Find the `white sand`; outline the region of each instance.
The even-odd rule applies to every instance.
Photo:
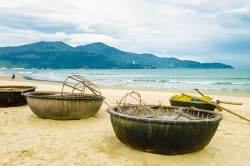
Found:
[[[170,156],[148,153],[133,149],[125,145],[118,140],[115,135],[108,114],[104,111],[107,107],[104,103],[102,107],[95,117],[79,120],[61,121],[45,119],[41,119],[34,115],[29,108],[28,105],[15,107],[0,108],[0,165],[26,165],[42,165],[40,166],[49,165],[67,166],[82,165],[106,165],[110,166],[125,165],[144,165],[195,166],[246,166],[250,164],[250,123],[240,119],[224,111],[222,113],[224,117],[219,126],[219,127],[212,140],[205,149],[197,152],[183,155]],[[10,78],[0,77],[0,85],[33,85],[37,86],[37,90],[43,90],[48,91],[52,90],[57,91],[61,91],[61,84],[35,81],[29,81],[19,78],[12,80]],[[214,95],[210,93],[210,96],[227,101],[243,102],[242,106],[223,105],[226,107],[249,118],[250,118],[250,97]],[[140,92],[145,102],[149,104],[158,104],[160,99],[162,104],[169,104],[168,98],[176,93],[156,91],[148,91],[144,90]],[[131,89],[120,90],[116,88],[102,88],[102,92],[105,97],[107,102],[114,105],[116,100],[118,100]]]

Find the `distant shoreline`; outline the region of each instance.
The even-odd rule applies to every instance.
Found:
[[[95,84],[101,89],[110,89],[117,90],[138,91],[163,92],[176,94],[179,93],[184,93],[182,92],[198,95],[195,91],[191,89],[189,90],[176,90],[163,88],[143,87],[132,86],[116,85],[103,85]],[[231,93],[225,92],[218,92],[214,91],[206,92],[204,90],[205,95],[209,95],[212,97],[213,95],[232,96],[246,97],[250,97],[250,95],[242,94]],[[25,80],[35,82],[48,83],[52,83],[61,84],[64,82],[62,81],[53,81],[49,80],[33,79],[32,78],[27,76],[22,77],[18,76],[20,77],[15,78],[19,81]],[[11,80],[10,77],[0,75],[0,79],[9,80]],[[166,100],[168,100],[167,98]]]
[[[198,70],[194,69],[143,69],[145,70],[137,69],[110,69],[106,70],[96,69],[90,69],[86,70],[82,69],[73,70],[75,69],[55,70],[51,69],[45,70],[34,69],[14,70],[10,70],[0,70],[0,75],[5,75],[10,77],[14,72],[16,76],[21,76],[28,80],[47,82],[62,83],[67,76],[76,74],[77,75],[81,75],[92,81],[100,87],[128,89],[136,89],[156,91],[160,91],[177,92],[181,93],[183,92],[194,93],[193,89],[196,88],[200,89],[203,93],[212,94],[234,95],[241,96],[250,96],[250,77],[250,73],[246,70],[241,70],[237,69],[233,70],[223,69],[225,70],[217,69],[202,69]]]
[[[176,69],[183,69],[200,70],[229,70],[238,69],[236,68],[215,68],[203,68],[181,67],[172,67],[174,68],[169,67],[165,67],[143,68],[33,68],[35,67],[30,68],[14,67],[15,68],[2,66],[1,68],[0,66],[0,70],[12,70],[16,71],[23,70],[55,70],[147,70],[164,69],[171,69],[175,70]],[[248,69],[247,67],[246,69]]]

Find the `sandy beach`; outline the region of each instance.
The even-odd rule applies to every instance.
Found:
[[[119,141],[114,134],[109,115],[105,110],[108,106],[103,104],[100,110],[95,117],[85,119],[64,121],[45,119],[41,119],[32,113],[28,105],[12,107],[4,107],[0,108],[0,166],[24,165],[27,166],[31,165],[70,166],[80,165],[135,166],[145,166],[149,165],[162,166],[168,165],[175,166],[237,166],[247,166],[250,162],[250,123],[222,110],[223,118],[212,140],[203,150],[193,153],[172,156],[155,154],[140,151],[129,147]],[[0,85],[32,85],[37,87],[37,90],[54,91],[61,91],[61,83],[46,82],[26,80],[18,77],[13,80],[11,78],[0,76]],[[215,98],[227,101],[242,102],[242,106],[232,105],[222,105],[225,107],[246,117],[250,118],[250,97],[244,96],[235,96],[212,94],[207,94]],[[160,102],[165,105],[170,105],[168,99],[173,95],[180,92],[175,92],[147,90],[139,90],[144,101],[149,104],[158,104]],[[123,89],[108,87],[100,87],[103,95],[108,103],[112,105],[124,95],[132,90],[130,89]]]

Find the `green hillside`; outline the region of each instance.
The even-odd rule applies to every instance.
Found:
[[[62,42],[46,42],[42,41],[36,43],[13,47],[0,47],[0,66],[10,67],[37,68],[52,68],[56,69],[65,68],[129,68],[233,68],[232,66],[220,63],[201,63],[193,61],[181,60],[174,58],[163,58],[150,54],[138,54],[130,52],[126,52],[113,47],[111,47],[103,43],[94,43],[82,46],[72,47]]]

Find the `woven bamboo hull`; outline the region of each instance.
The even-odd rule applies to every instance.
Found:
[[[214,105],[208,104],[201,102],[189,102],[179,101],[171,99],[170,98],[170,103],[172,106],[187,107],[192,107],[192,106],[200,109],[209,110],[213,111],[216,107]]]
[[[102,96],[55,96],[53,92],[45,93],[41,93],[37,92],[39,93],[26,93],[25,95],[27,98],[28,104],[30,108],[34,114],[41,118],[50,119],[63,120],[78,119],[87,118],[95,115],[99,110],[101,106],[104,99],[104,97]]]
[[[219,115],[214,118],[210,120],[198,121],[181,121],[149,119],[142,119],[138,117],[133,117],[118,113],[114,111],[112,107],[107,110],[110,114],[111,122],[115,133],[119,140],[124,143],[132,147],[140,150],[149,152],[162,154],[173,155],[181,154],[193,152],[203,149],[211,140],[223,116]]]
[[[16,106],[23,105],[27,104],[26,97],[22,94],[25,92],[34,92],[36,87],[32,86],[0,86],[0,107]]]

